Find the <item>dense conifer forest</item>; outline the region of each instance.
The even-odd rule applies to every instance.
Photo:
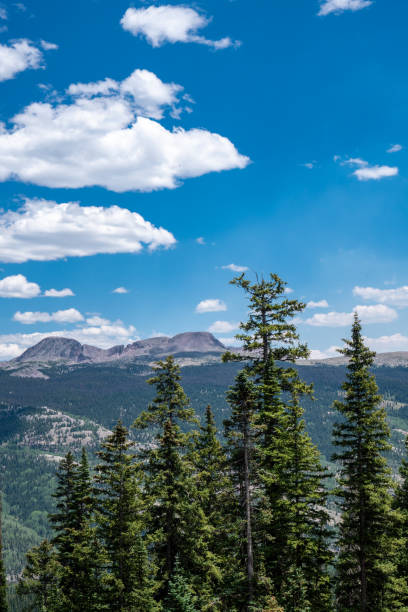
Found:
[[[30,492],[39,499],[49,487],[53,491],[54,505],[31,519],[37,521],[36,532],[45,536],[30,549],[20,580],[6,591],[5,568],[0,553],[0,610],[47,612],[91,611],[150,612],[309,612],[351,611],[384,612],[408,610],[408,460],[402,460],[398,482],[393,477],[387,459],[390,449],[390,432],[372,368],[374,354],[365,346],[360,322],[357,315],[342,353],[348,357],[348,367],[340,370],[344,379],[333,407],[333,439],[325,442],[328,458],[333,451],[329,470],[305,425],[304,408],[312,402],[313,388],[293,364],[308,355],[308,348],[300,342],[293,319],[306,305],[287,296],[284,282],[274,274],[252,283],[243,274],[231,282],[244,292],[248,302],[248,316],[238,337],[244,349],[238,353],[227,352],[222,359],[234,365],[235,378],[226,395],[229,412],[223,421],[209,404],[200,420],[185,389],[179,367],[172,356],[157,362],[146,387],[152,391],[144,411],[130,425],[119,420],[97,450],[97,461],[90,465],[86,451],[65,453],[53,479],[44,467],[44,491]],[[15,495],[15,505],[22,504],[21,497]],[[148,429],[153,436],[142,437]]]

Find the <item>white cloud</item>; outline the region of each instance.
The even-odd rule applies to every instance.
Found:
[[[91,98],[98,95],[109,96],[122,97],[130,101],[133,109],[138,115],[159,119],[163,117],[165,108],[169,107],[176,111],[179,94],[184,90],[182,86],[172,83],[164,83],[153,73],[147,70],[143,70],[137,69],[127,78],[120,82],[107,78],[102,81],[92,83],[79,83],[70,85],[67,91],[71,96],[82,98]]]
[[[357,169],[353,173],[360,181],[377,180],[398,175],[399,171],[399,167],[392,167],[385,165],[371,165],[366,161],[360,158],[348,158],[341,161],[341,157],[336,155],[334,158],[335,162],[339,163],[343,166],[348,165],[353,166],[357,166]]]
[[[237,322],[221,321],[215,321],[208,329],[209,332],[213,333],[218,334],[222,333],[223,334],[229,333],[239,328],[239,323]]]
[[[196,307],[195,311],[200,314],[210,312],[227,311],[227,306],[223,301],[219,299],[207,299],[200,302]]]
[[[51,289],[45,291],[44,294],[45,297],[61,298],[75,295],[71,289],[67,288],[61,290]]]
[[[6,360],[18,356],[26,349],[34,345],[47,337],[61,337],[72,338],[84,344],[90,344],[104,349],[120,344],[127,344],[140,339],[136,332],[136,328],[132,325],[126,326],[122,321],[118,320],[113,322],[104,320],[104,323],[100,325],[87,325],[68,330],[64,329],[51,332],[36,332],[28,334],[21,333],[0,335],[0,359]]]
[[[387,149],[387,153],[394,153],[399,152],[403,149],[402,145],[398,144],[393,144],[395,145],[391,145],[389,149]]]
[[[196,240],[197,243],[201,245],[205,245],[206,243],[204,237],[198,237]]]
[[[23,312],[17,311],[13,317],[14,320],[23,324],[32,324],[40,322],[60,322],[75,323],[84,320],[83,316],[76,308],[71,308],[69,309],[57,311],[53,313],[41,312],[30,312],[32,311]]]
[[[146,8],[128,8],[121,20],[122,28],[136,36],[141,35],[154,47],[159,47],[166,43],[174,43],[178,42],[203,44],[218,50],[239,44],[226,37],[219,40],[210,40],[196,33],[208,25],[211,20],[193,9],[185,6],[161,5],[163,6],[150,6]]]
[[[31,298],[39,296],[41,292],[40,287],[37,283],[28,282],[25,276],[19,274],[6,277],[0,280],[0,297],[11,298]]]
[[[111,292],[118,294],[125,294],[129,293],[129,290],[124,287],[121,286],[116,288]]]
[[[309,301],[307,304],[307,308],[327,308],[329,305],[327,301],[328,300],[322,299],[324,300],[316,301]]]
[[[228,264],[230,265],[226,265],[222,266],[222,269],[227,269],[237,273],[242,273],[248,271],[249,268],[245,266],[241,266],[233,264]]]
[[[149,191],[178,187],[183,179],[197,177],[210,172],[241,168],[248,165],[249,159],[239,153],[231,141],[221,135],[197,128],[186,130],[179,128],[167,129],[155,120],[164,113],[166,106],[174,114],[180,112],[175,103],[179,86],[161,82],[154,74],[147,71],[135,71],[131,76],[120,83],[111,80],[94,83],[72,85],[68,90],[73,97],[67,103],[55,102],[32,103],[11,119],[12,127],[0,129],[0,181],[17,180],[43,186],[59,188],[77,188],[89,186],[101,186],[117,192],[133,191]]]
[[[225,346],[231,346],[238,347],[242,345],[242,342],[237,339],[234,337],[218,337],[218,340]]]
[[[56,50],[59,48],[57,44],[53,43],[43,40],[41,40],[40,43],[41,46],[45,51],[50,50]]]
[[[288,287],[286,287],[284,291],[285,294],[290,294],[294,292],[294,290],[292,288]]]
[[[376,338],[372,338],[366,337],[365,340],[368,345],[370,349],[380,353],[381,352],[408,351],[408,337],[398,333],[392,335],[388,336],[383,336]]]
[[[396,307],[404,307],[408,306],[408,286],[404,286],[394,289],[387,289],[385,290],[372,287],[363,287],[357,286],[353,288],[353,294],[366,300],[374,301],[383,304],[389,304]]]
[[[337,349],[341,347],[334,346],[332,346],[325,351],[314,349],[310,350],[310,355],[309,359],[316,360],[320,360],[329,358],[339,356]],[[301,360],[298,361],[301,363]]]
[[[306,168],[311,170],[312,169],[315,167],[315,162],[306,162],[308,163],[303,163],[302,166]]]
[[[397,312],[393,309],[385,305],[379,304],[371,306],[357,305],[351,313],[343,312],[337,312],[333,311],[328,313],[321,313],[315,314],[310,318],[303,321],[308,325],[320,327],[341,327],[351,325],[353,321],[354,313],[357,312],[363,324],[376,323],[386,323],[391,322],[398,318]]]
[[[372,5],[374,1],[370,0],[323,0],[320,10],[318,15],[323,16],[328,15],[332,13],[338,14],[348,10],[355,12],[363,9]]]
[[[399,171],[398,167],[392,167],[384,165],[376,165],[374,166],[368,166],[357,169],[353,173],[360,181],[377,180],[398,175]]]
[[[39,69],[43,67],[43,54],[32,42],[26,39],[20,39],[7,44],[0,44],[0,82],[14,78],[19,73],[29,69]]]
[[[0,19],[5,20],[7,20],[8,17],[6,9],[2,8],[0,8]]]
[[[109,325],[110,321],[97,315],[93,315],[93,316],[86,319],[87,324],[91,326],[96,326]]]
[[[174,236],[163,228],[154,226],[138,214],[117,206],[104,207],[98,206],[81,206],[77,202],[59,203],[43,200],[27,200],[19,210],[0,213],[0,260],[6,262],[47,261],[69,256],[85,256],[103,253],[136,253],[141,251],[145,244],[151,251],[161,247],[168,248],[176,243]]]

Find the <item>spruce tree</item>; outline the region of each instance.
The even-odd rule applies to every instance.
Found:
[[[96,516],[98,531],[106,556],[106,570],[102,578],[103,588],[101,592],[101,602],[111,612],[132,612],[137,609],[153,612],[158,609],[153,596],[153,585],[151,577],[151,570],[142,536],[141,507],[134,456],[130,451],[132,444],[128,438],[128,431],[119,420],[112,433],[102,444],[102,449],[98,452],[99,462],[95,469]],[[144,608],[136,607],[142,603]]]
[[[251,381],[247,372],[243,370],[237,375],[235,385],[227,392],[227,400],[231,407],[231,418],[225,422],[225,435],[227,442],[230,468],[233,479],[239,493],[239,510],[240,536],[242,544],[242,551],[241,566],[245,581],[241,586],[241,598],[243,609],[250,610],[254,602],[256,586],[256,571],[254,555],[253,525],[254,519],[254,508],[256,496],[256,475],[254,471],[254,458],[256,430],[255,417],[258,400],[258,394],[255,384]]]
[[[59,587],[61,572],[61,566],[57,559],[55,550],[50,542],[45,540],[38,546],[33,548],[28,552],[26,557],[27,561],[17,588],[18,595],[27,596],[30,602],[29,610],[43,612],[59,612],[68,608],[68,603],[65,599]]]
[[[178,558],[176,558],[175,564],[171,578],[169,582],[168,595],[164,607],[164,612],[198,612],[194,604],[194,596],[190,587],[184,575],[184,573],[180,565]]]
[[[318,450],[313,444],[305,429],[304,414],[295,389],[291,394],[291,400],[286,403],[275,432],[275,443],[271,449],[271,461],[276,469],[263,475],[268,492],[274,491],[271,506],[274,511],[262,516],[261,527],[265,529],[264,520],[268,521],[266,530],[273,543],[272,548],[280,552],[278,556],[270,555],[271,573],[275,594],[287,610],[292,610],[288,603],[288,597],[292,597],[294,601],[303,601],[299,594],[304,593],[304,604],[298,602],[296,610],[309,607],[315,612],[330,610],[332,606],[329,570],[332,558],[328,542],[330,534],[328,513],[326,509],[327,497],[325,482],[329,475],[322,467]]]
[[[148,382],[156,387],[157,394],[154,400],[135,422],[135,427],[142,429],[152,424],[156,432],[154,445],[141,453],[140,458],[143,465],[143,490],[145,503],[148,508],[146,515],[146,530],[151,546],[154,562],[157,568],[157,578],[159,586],[159,598],[163,600],[168,596],[170,582],[177,558],[187,579],[202,602],[209,596],[211,580],[219,578],[219,572],[208,547],[209,535],[207,520],[201,505],[191,460],[188,454],[190,436],[181,429],[185,429],[189,423],[196,423],[194,413],[180,383],[180,369],[171,356],[164,361],[158,361],[154,369],[155,375]]]
[[[57,475],[58,485],[54,496],[57,501],[56,512],[49,517],[56,532],[53,542],[56,548],[57,559],[61,565],[60,578],[60,588],[67,603],[67,611],[74,612],[80,612],[85,609],[91,611],[99,609],[99,568],[101,551],[97,540],[95,530],[91,523],[93,505],[91,480],[86,452],[83,448],[80,463],[76,463],[70,451],[60,463]]]
[[[8,607],[7,602],[7,589],[6,574],[4,564],[3,556],[2,535],[2,499],[0,493],[0,612],[7,612]]]
[[[403,459],[399,470],[400,474],[401,480],[395,492],[395,496],[393,504],[394,508],[399,512],[400,519],[399,532],[399,543],[397,557],[397,575],[399,583],[399,589],[401,593],[401,602],[408,610],[408,591],[406,588],[408,581],[408,461],[407,457],[408,453],[408,435],[405,440],[406,455]]]
[[[339,463],[338,485],[336,493],[340,500],[341,518],[338,542],[337,582],[336,587],[337,609],[344,612],[353,610],[374,612],[398,610],[400,606],[398,590],[395,580],[396,566],[396,515],[391,508],[391,493],[393,483],[383,453],[390,450],[389,431],[374,375],[370,371],[375,354],[366,347],[363,340],[360,321],[355,314],[350,340],[345,340],[346,346],[339,351],[348,358],[347,379],[343,385],[344,399],[333,404],[343,418],[334,427],[333,442],[340,449],[332,458]]]

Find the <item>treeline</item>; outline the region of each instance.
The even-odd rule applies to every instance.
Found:
[[[336,512],[328,508],[328,471],[321,466],[320,455],[305,429],[302,401],[313,393],[291,364],[309,354],[306,346],[300,343],[293,319],[306,305],[287,297],[284,283],[275,275],[252,284],[243,274],[232,282],[243,289],[249,301],[248,320],[241,324],[242,353],[224,355],[224,361],[243,361],[243,367],[226,396],[232,413],[218,432],[210,406],[201,427],[181,384],[180,370],[172,357],[157,363],[150,381],[156,396],[133,425],[137,431],[153,431],[152,442],[135,447],[121,421],[101,445],[96,466],[90,471],[85,450],[78,463],[69,452],[59,465],[55,512],[49,516],[55,535],[31,550],[17,589],[22,609],[50,612],[116,611],[121,612],[275,612],[382,611],[408,610],[408,462],[402,462],[400,484],[395,486],[383,454],[389,450],[389,432],[374,376],[369,372],[374,356],[364,344],[359,320],[356,316],[350,337],[342,351],[349,359],[342,400],[334,403],[339,415],[333,434],[338,472],[332,504],[336,502]],[[0,612],[7,609],[0,582]]]

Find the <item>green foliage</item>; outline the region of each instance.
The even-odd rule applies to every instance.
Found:
[[[208,594],[208,585],[212,578],[219,573],[208,547],[209,533],[207,519],[201,506],[192,464],[187,455],[190,436],[182,431],[180,426],[195,421],[194,413],[180,384],[180,370],[171,357],[158,363],[155,368],[156,376],[150,379],[149,383],[156,386],[157,394],[147,411],[143,413],[135,423],[135,427],[145,428],[148,422],[155,426],[157,431],[153,447],[142,452],[140,457],[143,462],[143,478],[142,485],[145,504],[148,509],[146,514],[145,527],[151,546],[154,562],[157,568],[157,577],[160,598],[167,596],[177,557],[197,595],[204,601]]]
[[[153,596],[153,585],[151,579],[151,572],[141,534],[142,527],[139,516],[141,508],[136,478],[136,467],[133,460],[135,456],[128,451],[132,445],[128,438],[128,431],[119,421],[112,433],[102,444],[102,450],[98,452],[99,460],[95,473],[96,517],[99,535],[106,556],[105,571],[102,577],[103,588],[101,594],[102,603],[112,612],[133,612],[142,601],[145,612],[152,612],[157,609]]]
[[[61,593],[59,589],[59,580],[61,567],[57,559],[55,550],[50,542],[45,540],[37,547],[35,547],[27,553],[27,563],[18,586],[18,593],[23,596],[28,596],[28,607],[25,609],[35,612],[59,612],[66,603],[62,600]]]
[[[389,431],[374,375],[368,371],[373,362],[374,355],[364,344],[359,320],[355,315],[351,340],[345,340],[346,347],[340,351],[349,358],[347,380],[343,385],[344,401],[336,401],[335,406],[343,418],[334,428],[334,443],[340,449],[333,458],[340,463],[337,493],[342,514],[338,542],[339,549],[336,586],[337,608],[341,610],[368,610],[372,612],[399,609],[401,592],[407,587],[395,584],[398,515],[391,508],[391,492],[393,485],[383,453],[389,449]]]
[[[7,588],[5,568],[3,558],[2,533],[2,506],[1,493],[0,496],[0,612],[7,612],[8,608],[7,601]]]
[[[194,602],[195,599],[192,590],[187,581],[178,559],[177,557],[176,559],[173,571],[168,587],[168,595],[165,603],[164,612],[197,612]]]

